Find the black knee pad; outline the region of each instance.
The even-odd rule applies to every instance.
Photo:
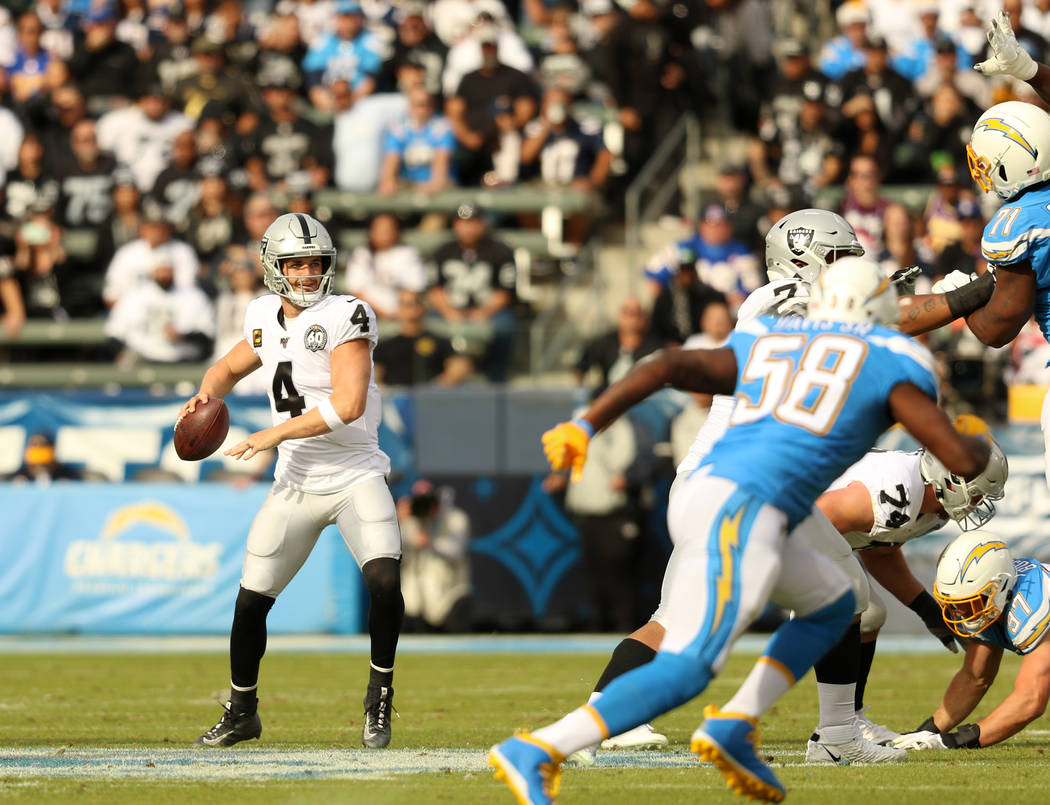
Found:
[[[274,598],[241,587],[236,600],[235,609],[235,619],[264,620],[275,602]]]
[[[361,569],[365,584],[370,595],[375,596],[397,595],[400,591],[400,560],[388,557],[380,557],[366,562]]]

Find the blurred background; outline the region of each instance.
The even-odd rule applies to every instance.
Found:
[[[974,191],[963,151],[973,122],[994,101],[1039,99],[1018,81],[986,79],[970,68],[985,56],[984,22],[1006,7],[1022,47],[1047,61],[1050,2],[951,0],[403,0],[121,0],[5,0],[0,7],[0,416],[0,632],[227,633],[247,529],[272,477],[272,460],[181,462],[170,443],[174,418],[211,361],[241,338],[244,308],[262,289],[258,240],[280,212],[308,212],[327,225],[339,249],[337,289],[369,300],[381,322],[375,372],[384,389],[383,449],[390,455],[405,545],[404,579],[409,631],[630,631],[652,612],[669,546],[663,517],[673,469],[707,415],[708,398],[665,391],[596,438],[583,482],[546,475],[538,436],[655,349],[721,344],[746,293],[765,283],[763,236],[789,211],[815,205],[842,213],[887,272],[920,265],[919,293],[950,270],[979,268],[981,231],[997,204]],[[995,528],[1038,556],[1048,513],[1038,426],[1050,348],[1031,323],[1010,346],[994,351],[954,324],[926,337],[941,366],[943,403],[950,413],[976,412],[992,421],[1011,458],[1011,479]],[[274,632],[358,632],[363,620],[359,575],[335,534],[328,533],[269,619]],[[249,376],[231,395],[231,442],[270,424],[265,381]],[[919,577],[928,580],[946,533],[909,545]],[[922,628],[898,612],[888,628]]]

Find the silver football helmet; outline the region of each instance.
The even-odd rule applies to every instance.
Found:
[[[278,217],[266,230],[261,241],[260,252],[264,275],[264,283],[268,289],[302,307],[308,307],[322,300],[331,292],[334,278],[336,252],[330,235],[321,223],[309,215],[298,213],[288,213]],[[305,275],[295,279],[306,279],[319,276],[320,282],[317,290],[307,291],[300,287],[295,287],[283,271],[283,261],[289,258],[320,256],[322,263],[322,273],[318,275]]]
[[[1008,462],[1005,453],[995,440],[988,437],[990,445],[990,454],[987,466],[976,476],[968,481],[950,472],[932,453],[924,449],[920,462],[920,472],[925,482],[933,486],[938,500],[949,517],[957,522],[963,531],[980,528],[995,516],[996,511],[994,502],[1003,498],[1008,474]]]
[[[803,209],[787,215],[771,227],[765,238],[765,253],[766,269],[770,280],[795,277],[811,283],[836,260],[847,255],[860,256],[865,254],[853,228],[844,218],[827,210],[815,209]]]

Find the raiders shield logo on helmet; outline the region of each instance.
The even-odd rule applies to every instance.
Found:
[[[322,349],[326,346],[328,338],[327,334],[324,328],[317,324],[313,324],[305,331],[304,338],[304,342],[305,346],[308,350],[316,352]]]
[[[810,245],[814,234],[812,229],[804,228],[799,227],[788,231],[788,244],[792,254],[799,255],[803,254]]]

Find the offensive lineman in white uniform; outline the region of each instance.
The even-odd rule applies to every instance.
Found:
[[[243,459],[277,446],[278,452],[274,484],[250,529],[231,635],[231,697],[220,721],[194,743],[206,746],[227,746],[261,735],[261,723],[257,711],[258,672],[266,641],[266,617],[275,600],[307,558],[323,529],[334,522],[361,569],[370,598],[369,625],[371,657],[362,741],[366,748],[383,748],[390,742],[393,666],[404,606],[400,588],[401,541],[394,503],[385,481],[390,461],[379,448],[380,395],[373,376],[372,351],[377,341],[376,317],[367,303],[353,296],[331,295],[336,253],[329,234],[319,222],[306,214],[282,214],[267,230],[260,245],[265,282],[273,294],[254,299],[245,313],[244,338],[206,372],[197,394],[183,408],[191,413],[198,403],[226,395],[241,378],[261,368],[272,381],[270,397],[274,426],[253,434],[225,454]]]

